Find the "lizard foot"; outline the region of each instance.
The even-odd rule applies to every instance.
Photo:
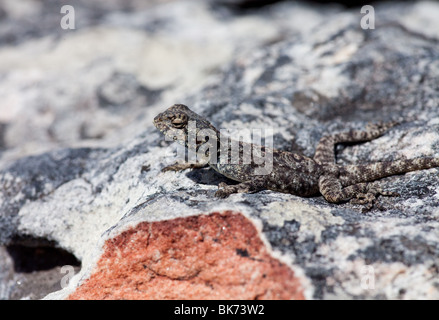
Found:
[[[167,166],[160,170],[163,172],[172,171],[178,171],[185,170],[183,169],[181,164],[175,164]]]
[[[179,162],[176,163],[165,167],[160,171],[164,172],[171,171],[182,171],[188,169],[194,169],[201,168],[206,166],[206,164],[198,163],[177,163]]]
[[[350,200],[350,203],[356,205],[364,205],[362,212],[368,211],[372,208],[376,199],[376,197],[374,193],[358,193],[355,198]]]
[[[381,188],[373,187],[369,189],[367,193],[358,193],[354,198],[350,200],[350,203],[356,205],[364,205],[363,210],[363,212],[367,212],[367,211],[371,210],[376,202],[377,198],[378,195],[395,197],[396,196],[400,196],[398,193],[387,191],[382,190]],[[378,205],[377,207],[381,210],[383,210],[382,206]]]
[[[218,186],[219,189],[215,192],[215,197],[222,198],[227,198],[229,195],[237,192],[235,186],[230,186],[223,182],[221,182]]]

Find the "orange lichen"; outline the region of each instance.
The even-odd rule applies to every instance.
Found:
[[[221,213],[216,213],[156,222],[143,222],[105,242],[104,252],[90,278],[83,282],[68,299],[304,299],[303,292],[298,279],[290,268],[270,255],[252,223],[241,214],[228,211]]]

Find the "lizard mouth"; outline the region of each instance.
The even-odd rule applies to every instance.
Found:
[[[163,121],[164,120],[162,116],[162,114],[160,114],[156,116],[153,121],[154,126],[161,132],[163,133],[164,132],[168,129],[168,126],[165,125]]]

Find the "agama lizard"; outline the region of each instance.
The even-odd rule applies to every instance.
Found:
[[[399,123],[393,122],[370,125],[364,131],[354,130],[322,137],[318,144],[313,158],[307,157],[301,154],[283,151],[244,142],[237,142],[240,157],[232,161],[230,140],[221,137],[220,133],[211,123],[182,104],[176,104],[154,118],[154,124],[167,138],[177,141],[188,149],[198,152],[202,151],[204,162],[194,164],[190,163],[177,164],[166,167],[161,171],[173,170],[175,171],[190,168],[198,168],[208,165],[221,174],[240,183],[236,185],[219,184],[215,197],[224,198],[234,193],[251,193],[267,189],[302,196],[312,196],[320,194],[329,202],[334,203],[350,201],[355,204],[364,204],[368,210],[372,207],[377,195],[398,196],[395,193],[384,191],[371,182],[384,177],[419,170],[439,167],[439,157],[427,157],[404,160],[387,161],[355,165],[340,165],[335,163],[335,145],[339,143],[345,143],[371,141]],[[243,161],[247,155],[252,160],[247,162]]]

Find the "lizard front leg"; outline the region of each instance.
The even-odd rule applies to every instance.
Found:
[[[259,176],[255,177],[251,180],[240,183],[236,185],[228,185],[222,181],[218,186],[219,189],[215,192],[215,196],[219,198],[225,198],[234,193],[253,193],[265,189],[265,179]]]
[[[321,138],[316,148],[315,154],[313,159],[320,164],[327,164],[335,162],[335,145],[339,143],[361,142],[368,141],[372,140],[380,136],[385,132],[399,123],[395,121],[392,122],[375,124],[369,124],[365,130],[353,130],[346,132],[339,133],[332,135],[328,135]]]
[[[205,163],[177,163],[164,167],[161,171],[163,172],[170,171],[182,171],[188,169],[197,169],[206,167],[209,164]]]

